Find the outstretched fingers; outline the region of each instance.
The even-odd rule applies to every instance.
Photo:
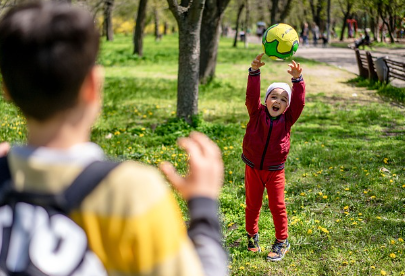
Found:
[[[159,168],[163,173],[169,182],[175,189],[181,193],[184,188],[186,184],[186,180],[180,175],[179,175],[174,167],[171,163],[164,161],[166,162],[162,162],[159,166]]]
[[[257,55],[257,57],[253,60],[251,64],[251,68],[254,70],[256,70],[262,66],[266,64],[265,63],[261,61],[262,57],[263,57],[264,53],[260,53],[262,54]]]

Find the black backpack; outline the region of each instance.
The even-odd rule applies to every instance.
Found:
[[[120,163],[105,161],[96,161],[87,166],[66,190],[59,194],[44,194],[16,191],[10,178],[10,173],[6,156],[0,159],[0,275],[28,275],[39,276],[52,275],[59,276],[70,275],[75,276],[88,275],[93,276],[108,275],[97,256],[89,250],[86,233],[74,222],[68,216],[72,210],[79,207],[81,203],[108,174],[113,169]]]

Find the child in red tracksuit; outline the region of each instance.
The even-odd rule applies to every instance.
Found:
[[[292,75],[293,89],[286,83],[273,83],[268,87],[264,100],[264,106],[260,100],[260,67],[264,65],[260,58],[264,55],[260,53],[252,63],[249,73],[246,96],[246,104],[249,115],[249,120],[243,142],[243,149],[242,160],[246,163],[245,170],[246,207],[245,214],[246,228],[248,239],[248,251],[260,252],[258,230],[258,222],[264,189],[267,189],[269,205],[273,218],[276,240],[266,258],[271,261],[281,260],[290,247],[288,240],[288,226],[286,208],[284,198],[285,177],[284,166],[290,147],[290,131],[292,126],[298,119],[304,107],[305,85],[301,74],[303,69],[294,61],[289,65],[290,70],[286,71]]]

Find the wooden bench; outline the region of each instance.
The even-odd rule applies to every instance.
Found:
[[[388,78],[393,78],[405,81],[405,63],[389,59],[390,58],[384,58],[384,60],[388,68]]]
[[[376,72],[373,58],[369,51],[364,52],[360,52],[360,50],[359,49],[355,49],[355,51],[357,63],[359,70],[359,75],[364,78],[368,78],[372,80],[378,80],[378,77]]]

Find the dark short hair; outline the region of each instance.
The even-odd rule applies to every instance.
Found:
[[[25,115],[40,121],[44,121],[58,112],[71,108],[77,103],[78,93],[85,78],[95,64],[99,47],[99,34],[95,26],[92,16],[86,11],[62,2],[47,1],[49,2],[33,2],[17,6],[9,10],[0,21],[0,68],[5,84],[12,99]]]

